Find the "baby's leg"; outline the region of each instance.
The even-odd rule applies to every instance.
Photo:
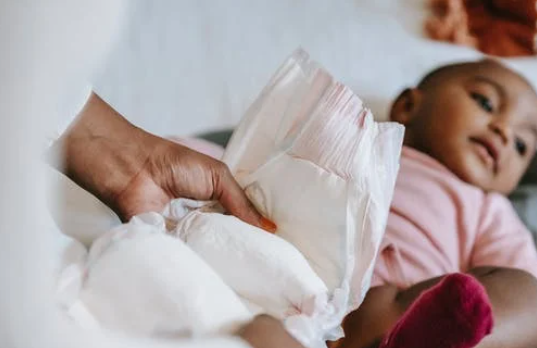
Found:
[[[518,348],[532,348],[537,340],[537,279],[524,271],[493,267],[481,267],[469,272],[483,285],[489,297],[494,318],[494,325],[493,332],[482,341],[477,347],[482,348],[503,347]],[[346,337],[336,345],[341,348],[355,348],[378,347],[381,341],[394,327],[398,321],[422,293],[438,284],[445,277],[439,277],[418,284],[408,289],[400,291],[393,286],[382,286],[371,289],[361,307],[352,313],[345,319],[344,326]]]
[[[482,341],[477,347],[481,348],[503,347],[518,348],[529,348],[536,347],[537,337],[537,279],[528,273],[520,270],[492,267],[483,267],[475,269],[471,272],[481,283],[485,288],[491,300],[495,323],[493,333]]]
[[[492,330],[493,322],[491,306],[486,292],[482,285],[473,277],[465,274],[453,274],[446,277],[439,283],[421,294],[413,303],[382,342],[381,348],[470,348],[475,347]]]

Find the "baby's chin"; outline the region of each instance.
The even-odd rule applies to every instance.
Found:
[[[495,174],[490,171],[490,169],[485,166],[480,162],[473,159],[471,155],[463,159],[459,162],[449,167],[452,172],[463,181],[482,190],[487,193],[492,192],[508,195],[513,192],[516,187],[516,183],[506,183],[497,178]]]

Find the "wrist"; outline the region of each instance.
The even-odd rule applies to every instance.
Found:
[[[58,169],[79,185],[94,195],[117,212],[116,198],[127,187],[129,183],[142,169],[150,154],[152,147],[151,143],[154,136],[136,127],[130,123],[97,96],[93,94],[82,111],[72,125],[52,148],[59,154]]]

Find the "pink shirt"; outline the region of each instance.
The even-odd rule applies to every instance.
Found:
[[[431,157],[410,148],[405,147],[402,152],[401,165],[387,226],[386,234],[381,246],[373,279],[373,286],[389,283],[405,288],[424,280],[448,273],[463,272],[478,266],[494,266],[516,268],[528,271],[537,277],[537,252],[529,232],[518,218],[509,201],[501,195],[493,193],[487,193],[460,180],[444,166]]]

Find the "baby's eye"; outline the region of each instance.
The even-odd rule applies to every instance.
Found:
[[[494,111],[494,107],[490,99],[483,95],[478,93],[473,92],[471,95],[472,99],[473,99],[478,103],[480,107],[489,113],[495,112]]]
[[[527,150],[527,146],[525,142],[521,139],[520,138],[516,138],[515,142],[515,146],[518,153],[523,156],[524,155],[526,154]]]

